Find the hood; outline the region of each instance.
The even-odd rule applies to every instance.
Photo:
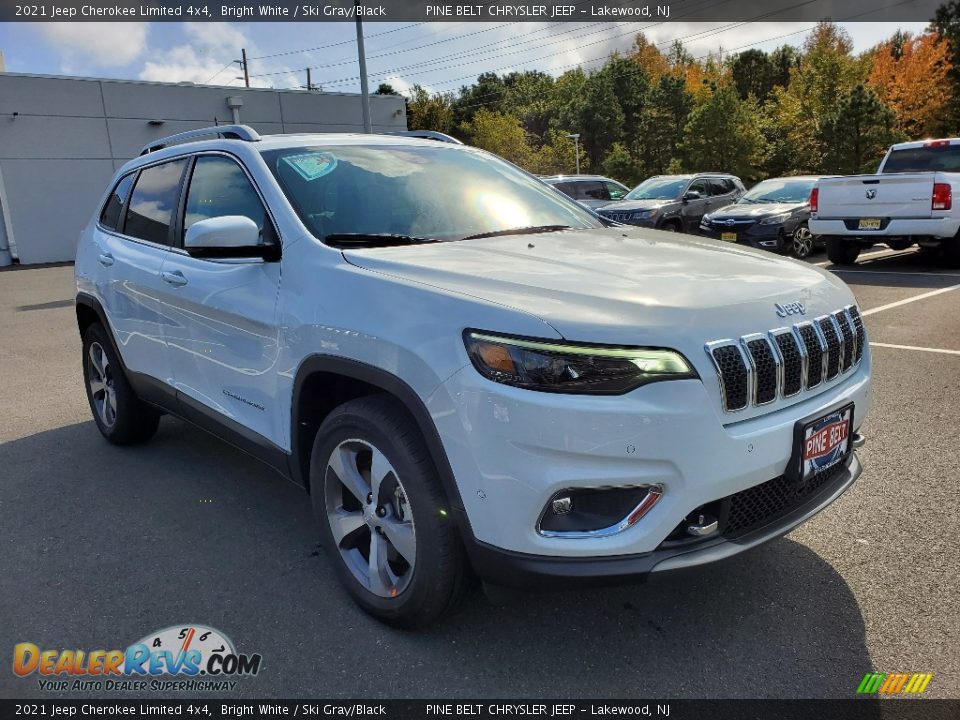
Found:
[[[807,207],[807,203],[759,203],[755,204],[737,203],[709,212],[711,219],[730,218],[758,219],[787,212],[792,212]]]
[[[705,238],[646,229],[612,228],[500,237],[428,245],[343,250],[345,260],[357,266],[532,313],[548,322],[567,340],[614,344],[672,344],[663,339],[689,335],[691,347],[701,348],[704,341],[769,330],[787,323],[776,314],[775,303],[805,303],[807,319],[854,302],[849,289],[831,274],[813,266],[768,253]]]
[[[646,210],[659,208],[677,202],[676,200],[662,199],[648,199],[646,200],[623,200],[607,204],[603,206],[604,212],[633,211]]]

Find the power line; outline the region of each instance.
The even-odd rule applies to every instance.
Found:
[[[356,39],[352,38],[347,40],[306,49],[294,50],[254,57],[249,58],[252,60],[258,60],[300,54],[354,43]],[[424,22],[414,23],[369,35],[368,38],[377,37],[428,24],[425,20]]]
[[[494,52],[498,53],[507,48],[529,43],[532,40],[525,40],[505,47],[487,52],[476,52],[489,45],[482,45],[472,51],[467,51],[453,54],[442,58],[376,72],[371,74],[380,76],[393,74],[411,68],[435,64],[444,60],[459,57],[469,57],[479,55],[485,55]],[[599,40],[556,53],[542,57],[551,57],[605,42],[627,35],[661,25],[668,21],[660,21],[655,23],[651,23],[642,27],[612,36],[608,36]],[[607,29],[612,24],[607,22],[599,22],[586,25],[582,27],[566,31],[557,35],[580,31],[594,25],[604,25],[602,29],[587,34],[587,36],[592,35]],[[725,4],[732,0],[722,0],[718,2],[701,2],[692,7],[700,9],[700,6],[713,7]],[[329,85],[356,81],[357,76],[347,77],[324,82]],[[473,64],[482,60],[475,60],[448,66],[448,68],[457,67]],[[504,54],[509,55],[521,54],[531,50],[521,50]],[[805,0],[798,5],[803,5],[820,1],[818,0]],[[617,26],[628,25],[636,25],[641,23],[636,22],[632,23],[618,23]],[[690,14],[695,11],[691,9],[691,11],[683,15],[675,16],[674,20]],[[555,23],[536,32],[545,30],[562,23]],[[544,43],[543,46],[555,44],[560,41]],[[509,38],[489,44],[493,45],[510,39]],[[414,73],[414,75],[423,75],[428,73]],[[771,14],[783,11],[779,10]]]
[[[235,64],[235,61],[230,61],[222,68],[215,73],[202,84],[208,84],[214,79],[234,64]]]

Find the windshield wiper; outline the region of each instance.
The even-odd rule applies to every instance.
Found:
[[[390,233],[335,233],[324,236],[324,243],[333,246],[350,247],[354,246],[375,247],[381,247],[438,242],[438,239]]]
[[[511,235],[533,234],[551,232],[555,232],[573,229],[569,226],[565,225],[544,225],[538,226],[524,227],[479,233],[461,238],[461,240],[466,240],[487,238],[500,236]]]

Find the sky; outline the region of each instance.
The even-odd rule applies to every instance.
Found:
[[[244,84],[236,61],[244,47],[250,59],[251,86],[295,89],[306,84],[306,67],[311,66],[313,85],[320,84],[325,91],[360,92],[354,23],[80,23],[0,23],[0,51],[4,52],[7,72],[65,75],[236,86]],[[752,48],[770,50],[782,44],[802,45],[813,23],[659,23],[560,23],[486,24],[472,23],[367,23],[364,27],[370,91],[385,81],[402,93],[417,83],[432,91],[456,91],[481,73],[533,69],[557,75],[581,63],[586,69],[597,68],[612,51],[628,51],[637,32],[642,31],[665,50],[678,37],[696,58],[718,51],[733,53]],[[908,32],[921,32],[927,23],[840,23],[850,32],[857,53],[891,36],[898,27]]]

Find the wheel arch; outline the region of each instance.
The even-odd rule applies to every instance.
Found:
[[[426,444],[448,500],[458,515],[463,515],[463,503],[447,456],[435,424],[424,402],[412,387],[392,373],[359,361],[327,355],[311,355],[302,362],[295,377],[291,410],[291,477],[309,491],[309,461],[316,433],[326,416],[337,407],[347,401],[372,394],[386,394],[400,402],[414,420]]]

